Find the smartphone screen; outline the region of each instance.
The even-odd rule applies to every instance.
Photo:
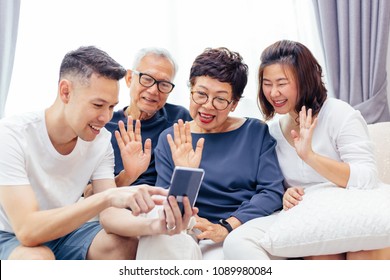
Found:
[[[183,214],[184,212],[184,208],[182,203],[184,195],[189,198],[191,206],[194,206],[201,185],[203,180],[204,174],[204,170],[200,168],[179,167],[175,167],[174,171],[172,175],[170,188],[169,191],[169,195],[175,196],[178,203],[180,209]]]

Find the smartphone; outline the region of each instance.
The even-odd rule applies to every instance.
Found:
[[[188,196],[191,206],[194,206],[196,200],[198,195],[199,190],[203,180],[204,174],[205,173],[203,169],[199,168],[181,167],[177,166],[174,170],[171,178],[171,182],[169,190],[169,195],[175,196],[182,214],[184,214],[184,209],[182,201],[184,196]]]

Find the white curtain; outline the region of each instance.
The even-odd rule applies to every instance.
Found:
[[[14,60],[15,49],[18,27],[19,14],[20,4],[20,0],[0,0],[0,119],[4,116],[5,107],[11,78]]]
[[[106,0],[35,0],[25,1],[21,7],[19,31],[14,70],[6,110],[7,116],[18,111],[36,110],[44,108],[52,103],[56,95],[59,65],[65,53],[82,45],[95,45],[102,48],[127,68],[131,68],[134,54],[142,47],[155,46],[168,48],[178,62],[179,70],[174,82],[176,86],[167,101],[188,107],[189,97],[187,82],[190,68],[194,58],[207,47],[219,47],[223,46],[240,53],[249,67],[249,80],[242,100],[234,114],[262,118],[256,102],[257,87],[257,71],[260,55],[263,49],[275,41],[283,39],[300,40],[313,50],[317,57],[321,59],[322,53],[319,43],[311,0],[151,0]],[[129,92],[124,82],[121,86],[120,103],[116,109],[129,104]]]

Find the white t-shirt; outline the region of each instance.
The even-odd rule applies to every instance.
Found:
[[[373,151],[373,144],[369,137],[367,125],[360,112],[351,107],[348,103],[332,98],[328,98],[319,112],[317,125],[314,131],[312,139],[312,147],[314,152],[341,162],[349,163],[350,167],[350,177],[346,188],[356,188],[363,189],[376,187],[378,184],[378,173],[375,159]],[[303,161],[297,154],[294,147],[290,145],[283,135],[279,124],[279,120],[274,120],[269,123],[270,134],[277,140],[277,145],[276,149],[280,166],[286,181],[289,186],[296,186],[307,187],[328,181]]]
[[[112,136],[106,129],[102,129],[93,142],[86,142],[79,138],[73,151],[67,155],[62,155],[57,152],[50,141],[47,131],[44,111],[22,115],[0,120],[0,185],[5,186],[31,185],[34,191],[41,210],[52,209],[75,203],[80,197],[83,191],[90,180],[105,179],[114,179],[114,155],[110,140]],[[0,205],[0,230],[13,232],[4,209]],[[21,204],[14,207],[23,207]]]

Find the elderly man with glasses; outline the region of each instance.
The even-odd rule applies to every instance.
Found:
[[[125,77],[126,83],[130,90],[130,96],[131,100],[129,106],[114,112],[113,118],[105,127],[113,133],[112,142],[115,154],[115,172],[117,185],[121,186],[130,185],[138,185],[143,184],[154,185],[157,177],[155,166],[154,151],[159,136],[162,131],[171,126],[180,119],[186,121],[191,119],[189,112],[184,107],[167,103],[168,96],[174,88],[173,80],[177,71],[177,66],[174,60],[168,51],[162,48],[144,48],[139,51],[135,57],[132,70],[128,70]],[[133,162],[126,163],[125,150],[122,149],[122,156],[114,132],[119,129],[118,122],[122,120],[127,127],[128,119],[135,123],[139,119],[137,130],[141,125],[141,135],[145,153],[141,153],[136,167]],[[126,145],[126,139],[124,138],[124,145]]]
[[[157,177],[154,156],[154,148],[161,132],[175,123],[180,119],[185,120],[192,120],[188,110],[181,106],[166,103],[168,97],[175,86],[172,82],[177,71],[177,65],[167,50],[160,48],[143,48],[137,54],[134,61],[132,70],[127,70],[125,77],[126,84],[130,90],[130,105],[113,113],[112,119],[104,127],[112,133],[111,141],[115,157],[115,181],[117,186],[142,185],[146,184],[154,187]],[[141,215],[137,220],[135,227],[147,232],[139,236],[146,236],[165,235],[176,244],[181,244],[185,250],[167,249],[163,256],[156,255],[151,257],[174,259],[197,259],[201,258],[200,250],[189,235],[183,234],[178,234],[188,223],[188,216],[192,210],[192,216],[198,212],[188,207],[184,215],[173,220],[164,219],[171,213],[166,213],[167,204],[171,205],[171,201],[175,198],[170,197],[168,202],[164,201],[164,205],[155,207],[148,215]],[[88,185],[83,196],[91,196],[92,190]],[[157,219],[161,221],[160,229],[151,223]],[[162,232],[161,227],[167,227]],[[142,253],[139,257],[137,251],[137,258],[142,257]],[[162,196],[162,200],[167,200]]]

